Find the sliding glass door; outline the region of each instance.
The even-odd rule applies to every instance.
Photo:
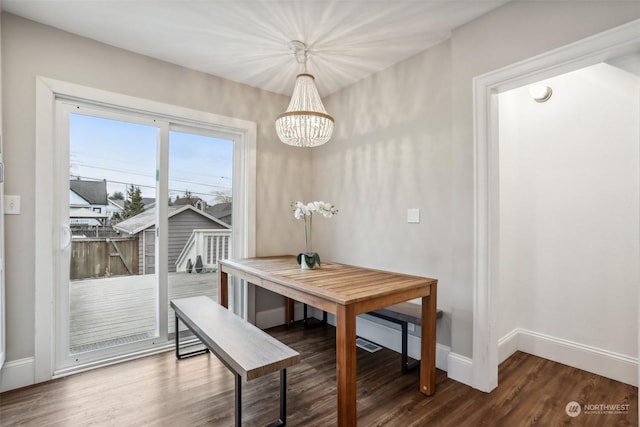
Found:
[[[202,129],[171,124],[169,134],[168,189],[168,251],[167,255],[169,300],[198,295],[205,295],[217,301],[217,259],[229,258],[232,248],[231,242],[232,226],[232,179],[234,142],[223,135]],[[173,311],[169,309],[169,335],[172,340],[175,329],[175,319]],[[182,334],[187,334],[184,326]]]
[[[158,152],[161,142],[161,127],[151,119],[69,103],[59,103],[58,131],[66,144],[60,144],[60,157],[66,164],[67,176],[58,183],[69,196],[59,198],[60,210],[68,214],[61,219],[61,227],[66,230],[67,239],[63,241],[58,271],[57,302],[58,317],[56,347],[57,360],[56,369],[62,370],[92,363],[125,352],[135,351],[158,342],[161,335],[159,320],[159,299],[162,293],[160,280],[154,266],[149,267],[139,250],[155,240],[157,226],[152,207],[158,192],[156,176]]]
[[[56,356],[54,371],[60,374],[98,365],[130,355],[154,352],[167,346],[173,337],[173,314],[169,308],[169,299],[193,295],[206,295],[217,299],[216,260],[228,257],[232,248],[232,188],[234,139],[205,127],[189,126],[140,114],[60,100],[57,104],[57,139],[64,142],[59,144],[56,156],[66,173],[57,174],[55,187],[59,188],[57,211],[63,236],[57,264],[55,348]]]

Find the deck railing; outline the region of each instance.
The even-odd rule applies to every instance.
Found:
[[[189,261],[191,261],[191,265],[195,266],[198,256],[200,256],[203,264],[203,271],[215,271],[217,268],[217,263],[219,259],[227,259],[231,251],[231,234],[232,230],[228,229],[221,230],[203,229],[195,229],[188,240],[176,261],[176,271],[179,272],[188,270]]]

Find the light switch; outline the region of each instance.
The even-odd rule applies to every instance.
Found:
[[[407,222],[410,223],[420,223],[420,209],[416,208],[409,208],[407,212]]]
[[[4,214],[20,214],[20,196],[14,195],[4,195]]]

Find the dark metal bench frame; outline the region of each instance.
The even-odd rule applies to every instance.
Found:
[[[413,362],[409,362],[408,351],[408,323],[412,323],[421,327],[421,319],[405,313],[397,312],[403,319],[384,313],[393,312],[394,311],[388,307],[379,310],[368,312],[366,314],[394,323],[401,325],[401,371],[403,375],[413,370],[420,367],[420,360],[414,360]],[[304,326],[308,328],[325,325],[327,322],[327,312],[323,310],[323,320],[319,322],[311,324],[308,323],[308,311],[307,304],[304,304]],[[442,315],[442,311],[438,309],[437,316],[439,319]]]
[[[180,354],[179,339],[179,320],[200,340],[202,344],[206,346],[205,341],[194,328],[193,328],[181,318],[177,311],[175,311],[175,353],[177,359],[183,359],[211,352],[216,355],[220,362],[224,365],[234,374],[235,380],[235,397],[234,395],[235,409],[234,414],[236,427],[241,427],[242,413],[242,376],[237,372],[221,357],[212,349],[207,348]],[[279,394],[280,414],[278,420],[265,426],[267,427],[275,427],[286,426],[286,396],[287,392],[286,379],[286,368],[280,369],[280,381]]]
[[[411,363],[409,363],[408,352],[408,321],[400,320],[400,319],[383,314],[377,311],[371,311],[366,314],[391,322],[401,325],[401,372],[405,374],[414,369],[418,368],[420,365],[420,360],[415,360]],[[418,325],[422,324],[416,321],[417,322],[410,322]]]

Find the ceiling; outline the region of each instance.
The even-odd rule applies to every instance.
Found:
[[[290,94],[297,73],[303,71],[289,47],[290,40],[301,40],[309,47],[308,72],[314,74],[321,95],[325,96],[405,59],[448,38],[453,29],[509,1],[505,0],[326,0],[97,0],[0,0],[4,11],[95,40],[165,61],[277,93]]]

